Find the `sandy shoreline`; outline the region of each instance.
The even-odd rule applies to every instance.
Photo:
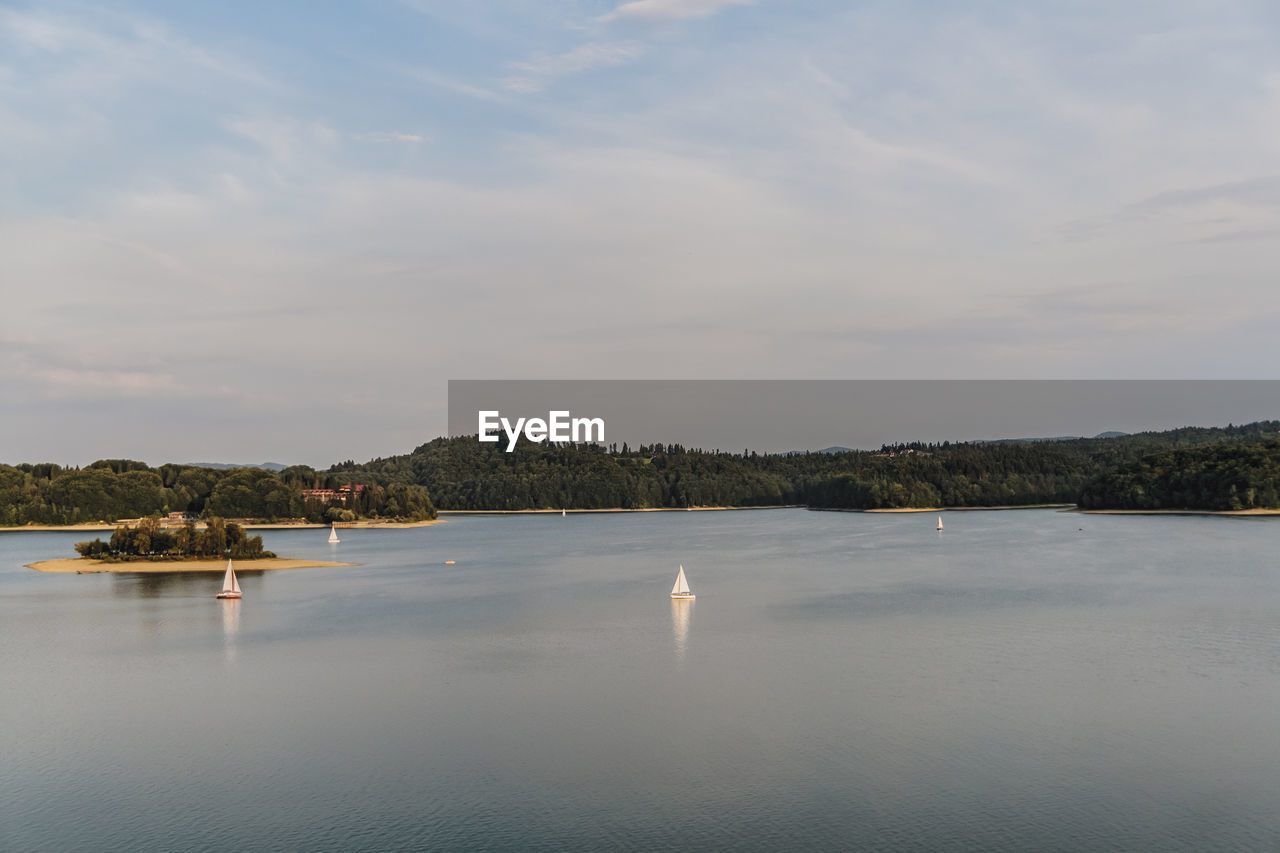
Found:
[[[1092,510],[1078,509],[1072,511],[1082,514],[1139,515],[1186,515],[1247,517],[1252,516],[1280,516],[1280,509],[1256,509],[1219,511],[1187,509],[1096,509]]]
[[[856,512],[875,513],[927,513],[981,511],[1025,510],[1034,509],[1074,509],[1076,505],[1067,503],[1053,503],[1049,504],[1013,505],[941,507],[878,508],[866,509],[823,507],[809,507],[816,511]]]
[[[0,532],[19,532],[23,531],[36,532],[113,532],[118,525],[79,524],[77,525],[37,525],[0,527]]]
[[[764,510],[794,508],[804,508],[802,505],[737,506],[717,506],[637,508],[567,509],[485,510],[440,510],[439,515],[510,515],[533,514],[579,514],[663,512]]]
[[[46,525],[36,525],[0,527],[0,532],[112,532],[119,526],[125,525],[123,521],[119,523],[107,524]],[[414,528],[446,523],[444,518],[417,522],[395,522],[371,520],[351,522],[337,522],[335,526],[339,529],[381,529],[385,530]],[[329,529],[330,523],[261,523],[240,525],[249,530]],[[163,530],[181,530],[181,525],[162,525]],[[196,529],[203,529],[203,522],[197,522]],[[136,519],[130,519],[130,526],[136,526]]]
[[[41,572],[90,574],[95,573],[166,573],[189,572],[222,573],[227,563],[220,559],[205,560],[145,561],[110,563],[82,558],[67,558],[41,561],[25,566]],[[327,567],[348,567],[358,565],[353,563],[283,558],[240,560],[232,562],[237,571],[253,571]]]
[[[1087,510],[1078,508],[1076,504],[1038,504],[1032,505],[913,508],[896,508],[862,509],[810,507],[814,511],[880,513],[930,513],[980,511],[995,511],[1033,509],[1056,509],[1062,512],[1085,514],[1131,515],[1187,515],[1210,516],[1280,516],[1280,509],[1254,509],[1230,511],[1220,511],[1185,509],[1107,509]]]
[[[335,527],[340,530],[351,529],[405,529],[423,527],[446,523],[444,519],[438,519],[414,522],[394,522],[370,520],[351,522],[336,522]],[[330,523],[263,523],[242,525],[247,529],[256,530],[322,529],[330,528]]]

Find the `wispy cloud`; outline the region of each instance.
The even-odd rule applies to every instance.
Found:
[[[429,137],[420,134],[390,131],[358,133],[354,138],[360,141],[379,143],[395,143],[416,144],[428,141]]]
[[[1196,242],[1203,243],[1241,243],[1259,241],[1274,241],[1280,237],[1280,228],[1266,228],[1262,229],[1242,230],[1230,231],[1199,238]]]
[[[219,382],[194,381],[176,374],[173,363],[166,366],[146,363],[146,357],[127,364],[104,353],[64,346],[53,347],[37,341],[0,338],[0,355],[4,356],[0,379],[17,386],[24,386],[24,393],[51,400],[147,399],[183,399],[199,397],[227,397],[233,394],[230,388]]]
[[[465,81],[429,68],[411,67],[398,69],[401,73],[410,78],[435,88],[483,101],[494,102],[502,102],[506,97],[486,87]]]
[[[206,46],[176,33],[161,21],[147,18],[135,18],[95,9],[95,16],[71,17],[54,13],[27,13],[0,9],[0,35],[7,34],[26,49],[79,58],[94,66],[103,77],[150,77],[171,82],[177,69],[199,69],[222,78],[263,88],[277,88],[279,83],[242,58],[226,51]]]
[[[1060,226],[1060,233],[1068,240],[1079,241],[1093,239],[1116,230],[1142,226],[1180,229],[1169,236],[1178,242],[1205,244],[1250,242],[1274,238],[1280,229],[1280,177],[1269,175],[1235,181],[1162,191],[1126,205],[1110,214],[1074,220]]]
[[[227,119],[224,123],[226,130],[258,145],[276,167],[292,170],[317,161],[329,153],[340,139],[337,132],[325,123],[317,121],[305,122],[286,117],[266,117],[256,116]]]
[[[620,66],[634,61],[644,54],[644,46],[635,42],[617,42],[609,43],[591,42],[557,55],[538,53],[525,60],[511,63],[509,67],[518,73],[505,79],[503,84],[508,90],[519,93],[531,93],[540,91],[557,78],[600,68]]]
[[[1159,193],[1130,206],[1129,211],[1146,211],[1203,205],[1214,202],[1228,202],[1248,206],[1273,208],[1280,207],[1280,176],[1266,176],[1195,188],[1175,190]]]
[[[144,397],[175,394],[181,388],[171,373],[128,370],[77,369],[62,367],[40,368],[35,374],[44,384],[45,394],[57,397],[74,395]]]
[[[631,0],[620,5],[611,12],[598,20],[605,21],[620,19],[644,20],[653,21],[675,19],[704,18],[715,14],[722,9],[732,6],[752,4],[756,0]]]

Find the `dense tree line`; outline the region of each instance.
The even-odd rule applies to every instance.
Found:
[[[1255,443],[1201,446],[1163,451],[1097,476],[1084,486],[1080,499],[1081,507],[1131,509],[1180,508],[1213,510],[1280,509],[1280,440],[1271,439]]]
[[[658,508],[803,504],[816,507],[861,509],[924,506],[987,506],[1077,502],[1093,479],[1153,454],[1177,448],[1240,446],[1278,435],[1280,422],[1268,421],[1222,428],[1190,428],[1105,438],[1040,441],[887,445],[874,452],[776,454],[728,453],[660,444],[630,447],[519,442],[511,454],[501,445],[479,442],[473,437],[440,438],[424,444],[410,454],[379,459],[360,465],[345,461],[330,471],[348,478],[372,477],[426,486],[442,509],[475,510]]]
[[[430,441],[407,456],[378,460],[359,466],[344,462],[343,471],[349,476],[386,476],[421,485],[427,483],[438,506],[454,509],[516,510],[542,508],[654,508],[717,505],[767,505],[794,501],[793,482],[772,469],[781,457],[690,451],[678,446],[652,446],[622,452],[588,444],[535,444],[521,440],[512,454],[469,437]]]
[[[299,517],[315,522],[351,520],[358,518],[391,518],[423,521],[435,517],[435,509],[425,488],[415,484],[374,479],[358,480],[297,465],[277,473],[258,468],[218,469],[169,464],[153,468],[135,460],[110,459],[95,462],[84,468],[64,468],[51,464],[0,465],[0,526],[102,522],[176,512],[267,521]],[[337,489],[354,481],[368,487],[350,494],[343,503],[304,498],[303,489]]]
[[[218,558],[252,559],[276,557],[275,553],[264,550],[261,535],[248,536],[243,527],[215,516],[206,520],[204,529],[198,530],[193,520],[176,530],[162,528],[159,517],[153,516],[142,519],[136,527],[118,526],[107,543],[100,539],[76,543],[75,549],[81,556],[99,559],[108,562],[143,559]]]
[[[1268,449],[1280,433],[1280,420],[1219,428],[1188,428],[1115,437],[1071,440],[886,445],[877,451],[784,454],[730,453],[659,444],[630,447],[519,442],[514,451],[470,437],[437,438],[406,454],[357,463],[344,461],[323,472],[297,465],[279,472],[250,468],[220,470],[168,464],[154,469],[133,460],[102,460],[80,470],[48,464],[0,466],[0,525],[58,524],[129,518],[174,511],[248,519],[306,518],[315,522],[374,517],[422,520],[435,517],[436,508],[467,510],[659,508],[801,504],[817,507],[861,509],[924,506],[986,506],[1081,502],[1090,507],[1185,507],[1224,509],[1274,505]],[[336,489],[358,483],[368,488],[349,494],[345,504],[303,499],[305,489]]]

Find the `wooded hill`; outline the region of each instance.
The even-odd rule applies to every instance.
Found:
[[[435,510],[425,489],[410,483],[364,480],[368,488],[340,503],[304,498],[303,489],[334,489],[348,482],[301,465],[278,472],[255,468],[219,469],[169,464],[154,469],[139,461],[117,459],[97,461],[84,468],[64,468],[51,464],[0,465],[0,526],[90,523],[182,511],[197,515],[270,521],[285,518],[305,518],[310,521],[353,520],[358,517],[424,520],[435,517]]]
[[[1121,466],[1117,470],[1099,475],[1085,484],[1079,502],[1083,508],[1151,509],[1156,508],[1190,508],[1226,511],[1280,508],[1280,439],[1271,438],[1260,442],[1187,447],[1164,451]]]
[[[440,509],[475,510],[658,508],[800,504],[816,507],[861,509],[942,506],[992,506],[1079,502],[1088,488],[1094,509],[1121,498],[1118,491],[1102,492],[1091,486],[1099,477],[1169,450],[1203,447],[1208,459],[1220,450],[1257,445],[1263,457],[1277,452],[1268,442],[1280,434],[1280,420],[1217,428],[1195,427],[1112,437],[1055,441],[884,445],[879,451],[769,455],[688,449],[678,445],[613,446],[536,444],[521,440],[514,451],[470,437],[440,438],[422,445],[410,454],[335,466],[329,473],[355,481],[370,477],[425,486]],[[1236,483],[1241,507],[1260,506],[1273,495],[1261,484],[1245,485]],[[1196,493],[1193,508],[1212,508]],[[1194,495],[1186,487],[1177,493],[1180,500]]]
[[[886,445],[877,451],[770,454],[720,452],[658,444],[636,447],[536,444],[521,440],[513,451],[469,437],[437,438],[406,454],[357,463],[348,460],[322,472],[298,465],[276,472],[253,468],[223,470],[171,464],[153,468],[132,460],[102,460],[80,470],[47,464],[0,466],[0,525],[63,524],[133,518],[176,511],[243,519],[306,518],[315,522],[365,517],[422,520],[435,517],[437,507],[450,510],[625,509],[798,504],[819,508],[865,509],[946,506],[966,507],[1078,502],[1086,508],[1229,510],[1280,507],[1280,420],[1238,426],[1181,429],[1102,438],[1044,441]],[[341,505],[303,497],[303,489],[337,489],[355,483],[368,486]]]

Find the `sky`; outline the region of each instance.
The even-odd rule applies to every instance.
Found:
[[[539,0],[177,4],[44,2],[0,4],[0,461],[83,464],[98,458],[327,464],[406,452],[445,431],[448,379],[1276,378],[1280,334],[1280,7],[1268,2],[785,2],[781,0]]]

